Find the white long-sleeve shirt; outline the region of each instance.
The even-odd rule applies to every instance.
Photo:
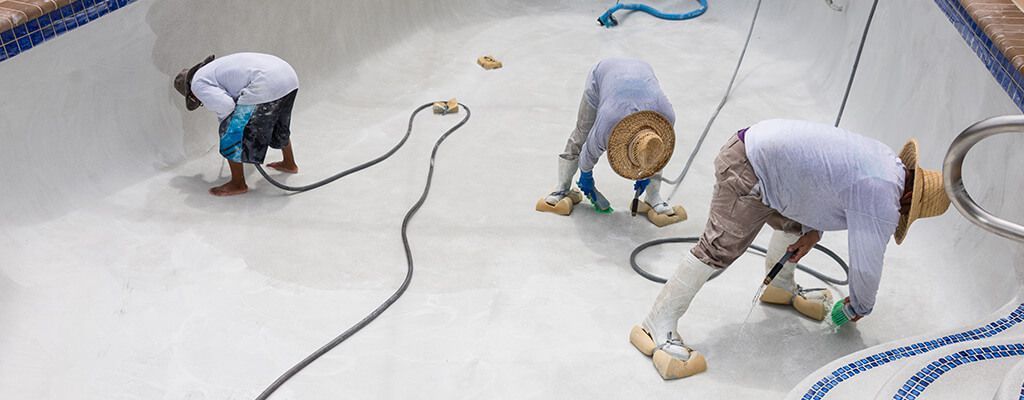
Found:
[[[192,91],[205,107],[216,113],[221,122],[234,111],[236,105],[256,105],[280,99],[299,87],[297,74],[289,64],[276,56],[257,53],[238,53],[218,58],[196,71],[191,84]]]
[[[611,58],[600,61],[592,70],[588,78],[585,96],[587,103],[597,111],[595,121],[588,135],[580,155],[580,170],[591,171],[607,148],[608,140],[614,127],[626,116],[639,111],[654,111],[659,113],[674,125],[675,117],[671,104],[660,88],[658,81],[651,66],[642,60],[623,58]]]
[[[900,198],[904,190],[905,167],[895,153],[883,143],[828,125],[801,121],[775,119],[764,121],[751,126],[745,135],[745,145],[748,159],[757,176],[764,203],[784,216],[803,224],[805,228],[823,231],[847,230],[850,255],[849,287],[852,308],[859,315],[868,315],[873,309],[881,275],[886,247],[899,222]]]

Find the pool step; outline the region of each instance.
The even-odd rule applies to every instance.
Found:
[[[1004,359],[999,365],[1004,365],[1006,359],[1017,356],[1018,350],[1024,355],[1024,302],[1016,300],[1002,307],[996,312],[976,323],[957,328],[895,341],[871,347],[838,359],[809,375],[791,390],[786,399],[874,399],[896,385],[899,377],[913,376],[926,366],[936,362],[942,363],[941,358],[968,349],[975,349],[965,357],[956,357],[937,367],[942,371],[942,366],[952,369],[968,361],[976,366],[989,363],[976,361],[980,357],[998,354],[991,359]],[[1006,349],[1007,344],[1021,343],[1021,348]],[[892,400],[899,389],[893,389],[888,398]],[[929,369],[929,377],[933,382],[938,378],[930,376],[936,372]],[[906,378],[898,385],[900,389],[911,378]],[[991,397],[991,393],[983,397]]]

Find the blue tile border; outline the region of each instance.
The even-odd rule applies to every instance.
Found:
[[[807,400],[815,400],[824,398],[830,391],[838,386],[843,382],[861,373],[897,360],[916,356],[950,345],[988,338],[996,335],[1024,321],[1024,304],[1020,304],[1017,308],[1006,317],[968,331],[947,335],[943,337],[896,348],[865,357],[838,368],[816,382],[800,399]]]
[[[77,0],[63,7],[8,30],[0,33],[0,62],[16,56],[32,48],[103,16],[137,1],[138,0]]]
[[[928,386],[936,381],[945,373],[960,366],[974,362],[1000,358],[1024,356],[1024,343],[1014,343],[967,349],[943,357],[930,363],[906,381],[893,397],[893,400],[915,400],[924,393]]]
[[[971,49],[976,53],[997,82],[1006,92],[1019,109],[1024,110],[1024,76],[998,48],[988,35],[977,24],[958,0],[934,0],[940,9],[944,12]]]

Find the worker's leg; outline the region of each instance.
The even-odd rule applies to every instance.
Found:
[[[267,166],[287,173],[298,173],[298,168],[294,156],[292,143],[290,139],[291,132],[290,127],[291,116],[295,99],[297,95],[297,89],[280,100],[276,110],[276,119],[270,139],[269,147],[277,149],[281,149],[284,160],[268,164]]]
[[[678,320],[684,315],[696,294],[712,274],[727,267],[746,250],[773,211],[761,202],[759,193],[753,190],[758,181],[747,160],[743,144],[734,136],[722,149],[715,161],[716,171],[716,183],[706,228],[697,245],[688,253],[672,278],[665,284],[641,328],[635,327],[630,339],[638,349],[646,354],[662,352],[660,364],[656,359],[656,366],[664,379],[673,379],[700,372],[700,368],[687,364],[692,361],[702,365],[703,356],[691,361],[691,350],[683,342],[677,331]]]
[[[584,97],[580,103],[575,129],[571,132],[563,152],[559,155],[556,186],[553,192],[545,198],[545,202],[554,207],[560,200],[569,194],[573,177],[578,169],[579,155],[596,118],[597,110],[590,106]]]
[[[788,305],[792,304],[795,309],[802,314],[819,321],[823,319],[833,303],[830,291],[825,288],[817,288],[805,289],[796,283],[795,276],[796,262],[786,262],[783,267],[770,283],[760,298],[762,302],[774,304]],[[775,212],[769,217],[767,222],[774,230],[769,245],[765,261],[765,270],[767,274],[783,257],[787,252],[789,246],[797,242],[802,236],[802,226],[798,223],[782,216]]]

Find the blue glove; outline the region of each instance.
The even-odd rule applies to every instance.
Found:
[[[642,195],[646,189],[647,187],[651,182],[650,178],[646,179],[635,181],[634,187],[634,191],[635,191],[637,196]]]
[[[596,196],[596,189],[592,171],[588,172],[581,170],[580,178],[577,183],[580,189],[589,199],[593,200]]]

